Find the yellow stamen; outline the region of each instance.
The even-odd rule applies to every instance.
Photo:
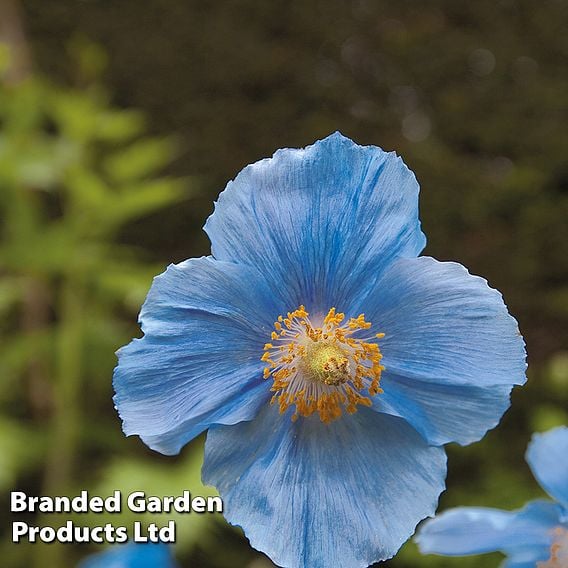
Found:
[[[383,332],[364,339],[352,336],[360,331],[370,329],[372,324],[365,320],[364,314],[351,318],[342,326],[346,314],[337,312],[335,307],[330,308],[319,328],[311,322],[303,305],[296,310],[288,313],[287,317],[279,316],[274,324],[275,331],[271,332],[272,343],[265,344],[261,360],[267,364],[263,373],[265,379],[272,377],[273,383],[271,390],[275,393],[270,404],[278,404],[280,413],[285,413],[292,405],[296,408],[291,420],[296,421],[299,416],[307,417],[317,412],[323,423],[329,423],[339,418],[344,410],[351,414],[357,411],[357,406],[372,406],[371,397],[383,392],[380,386],[380,377],[384,368],[381,364],[382,355],[375,339],[384,338]]]

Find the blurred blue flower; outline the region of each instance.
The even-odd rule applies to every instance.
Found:
[[[120,350],[114,381],[116,402],[126,435],[137,434],[153,449],[170,455],[208,428],[203,480],[217,487],[224,499],[227,520],[243,528],[251,543],[282,566],[364,566],[393,556],[423,518],[433,514],[446,476],[445,442],[472,443],[497,424],[508,406],[511,388],[525,381],[525,348],[515,320],[509,316],[500,294],[460,265],[418,256],[426,244],[418,218],[418,183],[399,157],[373,146],[361,147],[337,133],[304,149],[280,149],[273,157],[246,167],[221,195],[205,228],[212,242],[212,256],[174,264],[155,279],[139,318],[145,335]]]
[[[537,481],[557,503],[541,500],[529,502],[522,510],[510,512],[493,509],[465,507],[450,510],[425,523],[416,538],[422,552],[459,556],[501,551],[508,556],[504,568],[568,568],[568,427],[561,427],[534,436],[527,450],[526,459]]]
[[[123,544],[115,545],[101,553],[95,554],[89,557],[79,564],[78,568],[178,568],[172,557],[171,548],[167,545],[159,543],[129,543]]]

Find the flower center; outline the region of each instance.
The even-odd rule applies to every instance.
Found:
[[[550,549],[551,557],[545,562],[537,562],[537,568],[564,568],[568,567],[568,529],[561,527],[557,527],[554,531],[554,539]]]
[[[303,305],[296,310],[288,313],[287,317],[279,316],[274,325],[275,330],[271,334],[271,343],[265,344],[261,360],[267,364],[264,370],[264,379],[273,378],[271,405],[278,402],[280,413],[284,413],[289,407],[294,406],[293,422],[300,416],[307,417],[316,412],[324,423],[329,423],[341,416],[344,408],[348,413],[355,413],[358,405],[371,406],[371,398],[382,391],[379,385],[381,373],[384,368],[380,363],[382,355],[375,340],[385,336],[381,332],[369,337],[356,337],[363,330],[368,330],[371,326],[362,313],[356,318],[351,318],[344,324],[345,315],[332,307],[321,322],[312,322]]]
[[[313,381],[318,381],[322,384],[336,386],[347,382],[350,376],[349,372],[350,368],[347,351],[336,345],[330,341],[313,341],[307,347],[305,354],[302,358],[300,368],[309,379]]]

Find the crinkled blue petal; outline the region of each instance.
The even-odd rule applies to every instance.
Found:
[[[541,434],[535,434],[527,450],[526,459],[535,477],[548,494],[564,505],[568,510],[568,427],[563,426]]]
[[[233,524],[240,525],[254,547],[268,554],[278,566],[293,567],[328,568],[332,566],[366,567],[371,563],[392,557],[411,534],[420,520],[434,513],[439,495],[444,488],[446,458],[443,448],[429,446],[407,423],[397,418],[363,409],[327,425],[314,416],[291,423],[290,414],[280,415],[276,407],[268,406],[252,421],[229,427],[213,427],[208,431],[203,472],[203,482],[216,486],[224,500],[226,518]]]
[[[509,397],[512,385],[525,383],[525,348],[516,321],[509,315],[500,294],[489,287],[484,279],[470,275],[464,267],[456,263],[440,262],[428,257],[400,259],[391,265],[368,296],[359,300],[352,313],[364,312],[373,325],[373,329],[387,334],[379,342],[385,368],[383,383],[384,394],[377,395],[373,409],[404,417],[433,444],[442,444],[452,441],[467,444],[482,438],[486,431],[496,425],[509,405]]]
[[[264,343],[270,334],[275,309],[272,297],[260,276],[254,269],[208,258],[200,258],[173,265],[155,279],[140,315],[144,337],[133,341],[118,352],[119,362],[114,374],[115,403],[123,422],[126,435],[137,434],[152,448],[166,454],[176,454],[183,445],[214,423],[232,424],[253,418],[260,406],[266,404],[270,386],[262,377],[263,364],[260,360]]]
[[[257,267],[268,281],[275,294],[280,294],[290,311],[303,303],[310,312],[326,312],[332,305],[342,310],[355,294],[360,294],[396,257],[416,257],[426,244],[418,218],[418,184],[413,174],[394,153],[387,153],[374,146],[359,146],[338,132],[304,149],[285,149],[277,151],[272,158],[262,160],[243,169],[220,196],[213,214],[204,226],[212,242],[212,252],[215,258],[248,264]]]
[[[131,543],[123,545],[116,545],[101,553],[92,556],[80,563],[78,568],[176,568],[177,566],[172,557],[171,548],[165,544],[157,543]]]
[[[494,509],[466,507],[449,510],[424,523],[415,539],[422,553],[431,553],[454,556],[471,555],[497,551],[501,551],[507,554],[514,567],[517,562],[520,566],[531,561],[534,568],[535,562],[548,560],[550,553],[550,549],[553,539],[553,531],[560,524],[561,507],[554,503],[543,501],[536,501],[530,503],[521,511],[509,512]]]
[[[431,444],[442,445],[452,441],[465,445],[478,440],[490,429],[496,426],[504,413],[509,408],[511,387],[500,385],[486,388],[470,385],[451,385],[415,380],[385,372],[380,383],[385,392],[375,398],[373,407],[375,410],[402,417],[415,427]]]

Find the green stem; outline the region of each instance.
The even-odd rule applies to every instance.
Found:
[[[44,487],[44,495],[59,495],[68,493],[73,480],[74,460],[76,455],[80,431],[80,405],[83,335],[82,327],[84,303],[84,290],[81,282],[68,274],[61,291],[56,351],[56,370],[54,390],[55,411],[50,436],[50,448],[46,464]],[[39,547],[36,556],[36,567],[61,566],[65,565],[63,548],[59,545],[51,545],[47,547]]]

